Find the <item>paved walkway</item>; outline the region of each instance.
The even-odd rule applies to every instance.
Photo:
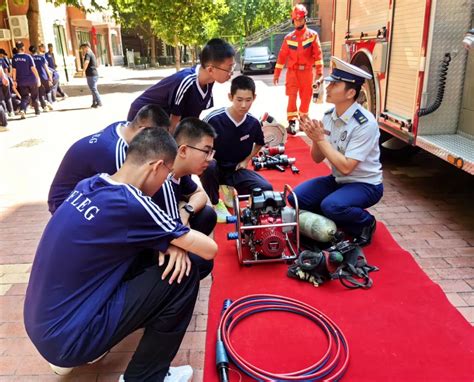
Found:
[[[82,79],[75,79],[67,91],[74,96],[57,104],[57,110],[36,118],[30,115],[23,121],[11,121],[8,132],[0,134],[0,172],[2,176],[0,183],[0,381],[116,381],[124,369],[135,347],[139,333],[134,334],[115,347],[109,355],[96,365],[78,368],[71,376],[64,378],[53,375],[47,364],[38,354],[26,336],[22,322],[22,311],[25,291],[37,243],[49,216],[45,203],[50,182],[65,151],[76,139],[100,129],[109,123],[125,117],[130,103],[140,92],[173,70],[131,71],[120,68],[105,68],[100,82],[105,106],[100,109],[89,109],[90,97]],[[412,253],[417,262],[434,281],[440,284],[450,301],[470,322],[474,324],[474,209],[471,204],[474,199],[474,178],[425,153],[420,153],[408,161],[384,161],[385,193],[383,200],[372,210],[378,219],[385,222],[397,241]],[[203,281],[193,318],[186,336],[174,364],[190,363],[195,369],[195,381],[201,381],[206,331],[208,296],[211,282],[209,278]],[[275,104],[284,105],[283,90],[267,86],[268,78],[260,75],[257,79],[258,98],[253,111],[257,116],[267,110],[281,121],[284,116],[284,107],[275,110]],[[216,106],[225,105],[229,85],[218,85],[215,90]]]

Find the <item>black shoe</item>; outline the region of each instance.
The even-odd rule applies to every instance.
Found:
[[[99,106],[95,103],[94,102],[91,106],[91,108],[96,108]]]
[[[372,223],[371,223],[363,228],[360,235],[354,239],[354,243],[358,244],[361,247],[369,245],[371,243],[372,237],[376,229],[376,219],[374,218]]]
[[[293,119],[292,121],[289,121],[288,126],[286,129],[288,134],[292,135],[296,135],[297,131],[296,130],[296,123]]]
[[[96,107],[101,107],[104,105],[102,103],[98,103],[97,102]]]

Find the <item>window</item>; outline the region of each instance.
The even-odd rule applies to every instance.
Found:
[[[116,31],[112,30],[111,32],[111,36],[112,52],[114,56],[119,56],[123,55],[122,48],[119,37]]]

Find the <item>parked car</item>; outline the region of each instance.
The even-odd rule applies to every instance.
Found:
[[[276,56],[266,47],[247,47],[241,57],[241,68],[240,70],[242,74],[246,74],[252,72],[266,72],[273,73],[275,68],[276,62]]]

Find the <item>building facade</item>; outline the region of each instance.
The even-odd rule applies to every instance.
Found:
[[[54,49],[57,66],[64,82],[82,68],[82,59],[79,49],[80,43],[89,42],[98,60],[98,65],[123,65],[124,61],[122,49],[121,30],[119,25],[114,22],[111,12],[86,12],[74,7],[63,5],[56,7],[45,0],[38,0],[39,6],[39,17],[38,40],[45,44],[52,43]],[[24,4],[18,5],[12,0],[6,0],[6,9],[0,12],[0,45],[11,57],[12,49],[16,41],[23,41],[26,47],[30,45],[30,38],[28,30],[28,21],[26,16],[30,5],[29,0],[25,0]]]

